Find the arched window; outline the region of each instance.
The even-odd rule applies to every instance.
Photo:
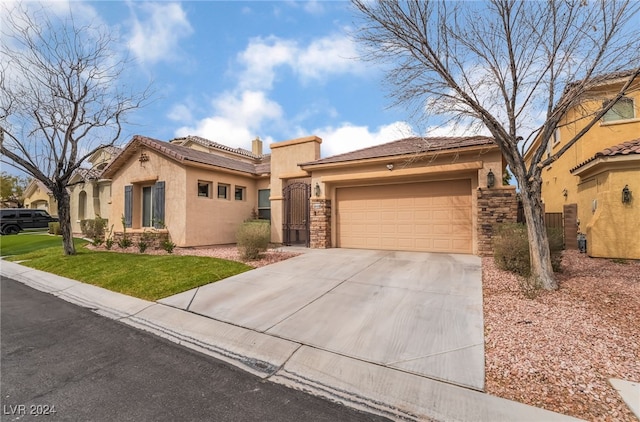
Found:
[[[87,202],[87,196],[86,192],[83,190],[79,193],[78,204],[78,219],[81,220],[85,219],[85,214]]]

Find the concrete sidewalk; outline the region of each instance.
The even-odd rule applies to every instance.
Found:
[[[1,261],[0,274],[19,281],[36,289],[50,293],[70,302],[89,308],[102,315],[142,329],[230,363],[265,379],[309,392],[349,406],[388,417],[395,420],[420,420],[431,419],[451,421],[534,421],[577,420],[566,416],[507,400],[403,370],[366,361],[328,350],[324,350],[264,332],[220,321],[160,303],[149,302],[25,267],[18,264]]]

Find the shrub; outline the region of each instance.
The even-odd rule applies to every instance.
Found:
[[[541,287],[541,283],[531,276],[531,270],[528,235],[526,225],[514,223],[497,225],[493,239],[494,260],[498,268],[514,273],[521,276],[520,285],[521,289],[526,296],[531,298],[536,296]],[[564,246],[563,241],[563,233],[561,229],[547,229],[547,232],[551,254],[551,262],[553,270],[558,273],[561,269],[561,252]]]
[[[248,260],[258,259],[261,253],[267,250],[270,239],[270,226],[269,222],[258,220],[248,221],[240,226],[236,234],[237,245],[243,259]]]
[[[522,224],[512,223],[497,225],[493,239],[494,260],[499,268],[524,276],[528,276],[530,272],[529,241],[526,226]],[[561,252],[564,247],[562,229],[556,228],[549,228],[547,232],[551,256],[553,270],[558,273],[561,269]]]
[[[125,249],[132,245],[132,241],[131,240],[126,234],[127,233],[123,233],[123,235],[121,239],[117,241],[118,246],[122,249]]]
[[[103,241],[105,234],[105,230],[108,223],[108,219],[103,219],[99,216],[94,219],[89,219],[81,220],[80,223],[81,230],[84,236],[92,240],[95,244],[98,239]]]
[[[113,238],[110,237],[106,239],[105,243],[105,247],[107,250],[111,250],[114,242]]]
[[[171,241],[168,239],[162,243],[162,247],[167,253],[172,254],[173,251],[176,245]]]
[[[50,234],[57,235],[61,235],[61,231],[60,224],[59,222],[51,222],[49,223],[48,224],[48,233]]]
[[[492,239],[493,243],[494,260],[498,268],[526,277],[530,275],[530,263],[528,238],[525,225],[513,223],[497,225]]]
[[[153,235],[148,232],[144,231],[141,235],[137,244],[140,253],[144,253],[148,247],[150,242],[153,240]]]

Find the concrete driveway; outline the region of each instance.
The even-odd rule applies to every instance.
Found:
[[[481,261],[477,256],[464,255],[343,249],[310,250],[300,256],[163,299],[158,302],[214,319],[299,343],[336,354],[479,390],[484,389],[484,345],[481,280]]]

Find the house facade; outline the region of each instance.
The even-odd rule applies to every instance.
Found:
[[[180,144],[186,142],[201,146],[202,140],[180,140],[174,144],[136,135],[119,155],[109,164],[103,173],[103,178],[111,179],[112,202],[111,213],[115,232],[123,230],[121,219],[128,231],[133,233],[156,229],[169,231],[172,240],[177,246],[184,247],[235,243],[235,232],[240,224],[258,213],[258,197],[269,197],[269,176],[268,159],[259,154],[211,143],[207,146],[220,153],[216,154]]]
[[[576,213],[577,231],[585,233],[587,241],[587,252],[590,256],[599,257],[640,259],[640,244],[638,240],[640,221],[639,201],[633,199],[634,191],[640,196],[640,78],[636,78],[629,90],[629,94],[623,97],[565,153],[542,172],[542,197],[546,212],[564,213]],[[571,139],[583,129],[603,103],[617,94],[623,85],[628,81],[629,75],[622,73],[605,76],[593,86],[581,104],[571,110],[564,116],[546,153],[547,157],[559,151]],[[624,188],[631,192],[629,201],[623,201]],[[525,158],[531,155],[538,145],[536,141],[529,150]],[[575,247],[576,239],[565,239],[567,245]]]
[[[517,209],[514,186],[491,186],[489,179],[501,181],[505,163],[492,138],[480,137],[454,138],[411,138],[332,157],[320,158],[321,138],[311,136],[270,144],[271,154],[263,154],[260,139],[254,140],[252,151],[231,148],[197,137],[178,138],[168,143],[137,135],[104,170],[102,177],[111,180],[111,216],[122,215],[127,232],[137,233],[149,230],[166,230],[176,246],[187,247],[235,243],[236,229],[246,220],[258,216],[271,220],[271,239],[273,243],[300,244],[316,248],[337,247],[482,254],[490,253],[490,237],[493,224],[503,221],[515,221]],[[117,222],[115,231],[123,230]]]
[[[43,209],[53,216],[58,216],[58,211],[57,202],[47,187],[41,182],[35,179],[32,179],[23,193],[24,203],[24,208],[39,209]]]
[[[74,174],[70,180],[69,186],[70,200],[70,213],[72,232],[75,234],[81,234],[81,221],[87,219],[94,219],[98,217],[108,220],[109,225],[113,224],[111,217],[111,180],[102,178],[102,172],[108,164],[121,150],[121,148],[110,146],[100,149],[86,160],[91,166],[87,168],[79,168]]]

